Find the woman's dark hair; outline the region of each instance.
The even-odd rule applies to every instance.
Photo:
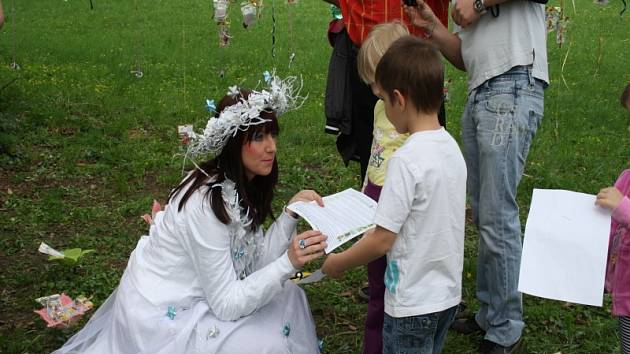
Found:
[[[271,173],[265,176],[257,175],[250,180],[247,179],[241,157],[241,153],[243,145],[250,143],[256,133],[270,134],[277,135],[279,130],[276,114],[271,111],[264,111],[260,113],[260,117],[269,121],[263,124],[251,125],[237,132],[235,136],[230,138],[220,153],[214,158],[198,165],[201,170],[196,169],[174,189],[169,196],[169,202],[182,191],[184,193],[178,205],[178,211],[182,210],[191,195],[198,189],[205,185],[211,186],[222,182],[227,178],[234,182],[241,201],[242,210],[247,210],[252,221],[251,230],[257,229],[269,215],[273,218],[271,207],[274,191],[278,178],[278,170],[277,159],[274,159]],[[231,220],[225,208],[221,188],[216,187],[207,189],[205,198],[209,200],[210,205],[216,217],[223,223],[227,225]],[[239,95],[233,96],[227,95],[219,102],[217,117],[225,108],[235,104],[242,99],[247,99],[252,91],[242,89]],[[212,176],[217,179],[211,182],[208,176]]]

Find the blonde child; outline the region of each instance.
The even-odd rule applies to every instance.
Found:
[[[363,191],[368,196],[378,202],[380,193],[384,183],[387,164],[390,156],[402,145],[409,134],[399,134],[386,117],[383,100],[378,100],[374,109],[374,123],[373,138]],[[384,278],[386,266],[386,257],[383,256],[367,264],[369,292],[368,310],[365,323],[363,354],[380,354],[382,350],[382,334],[384,310]],[[374,84],[376,67],[381,58],[392,43],[396,40],[410,33],[403,24],[396,22],[391,22],[377,25],[372,29],[360,48],[357,59],[358,72],[361,79],[372,88],[374,95],[379,96]]]
[[[380,197],[374,222],[376,227],[350,248],[342,253],[329,255],[321,269],[331,277],[340,277],[345,270],[370,262],[387,254],[385,281],[383,340],[383,353],[441,353],[448,328],[452,322],[461,298],[461,276],[463,264],[464,217],[465,207],[466,166],[458,144],[439,123],[438,114],[443,98],[443,68],[440,55],[434,47],[417,38],[405,36],[393,43],[381,59],[376,69],[374,89],[383,102],[387,117],[399,134],[410,133],[405,142],[389,159],[385,181]]]

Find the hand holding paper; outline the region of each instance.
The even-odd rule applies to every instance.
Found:
[[[365,195],[353,189],[346,190],[323,198],[324,207],[317,205],[315,201],[308,202],[298,201],[289,205],[287,209],[298,214],[306,220],[314,230],[318,230],[328,237],[327,241],[328,245],[324,252],[329,253],[339,246],[373,227],[373,221],[376,210],[377,203]]]

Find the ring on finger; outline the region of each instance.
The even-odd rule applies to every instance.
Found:
[[[304,249],[306,248],[306,244],[304,239],[300,239],[302,240],[299,240],[298,244],[300,249]]]

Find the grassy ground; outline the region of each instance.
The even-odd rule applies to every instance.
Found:
[[[90,10],[88,1],[8,1],[4,2],[7,24],[0,33],[0,85],[16,80],[0,91],[0,330],[0,353],[46,353],[62,344],[78,327],[64,330],[50,329],[31,311],[36,308],[34,298],[64,291],[72,296],[86,294],[99,305],[115,287],[139,236],[147,229],[138,216],[147,211],[153,198],[164,201],[168,192],[182,176],[176,125],[192,122],[198,128],[205,122],[204,98],[219,98],[234,82],[246,88],[255,86],[263,71],[277,66],[279,75],[303,74],[310,99],[301,110],[283,117],[280,152],[281,182],[276,203],[277,209],[300,188],[314,188],[324,195],[359,185],[358,166],[344,167],[336,153],[333,136],[324,134],[323,97],[330,49],[325,36],[329,8],[321,2],[306,0],[289,9],[282,0],[276,0],[276,57],[272,57],[272,0],[267,0],[264,16],[254,28],[242,29],[236,6],[231,10],[233,44],[220,51],[209,1],[94,1],[95,9]],[[566,44],[559,48],[551,34],[548,46],[552,84],[546,91],[546,116],[534,143],[519,194],[523,222],[526,218],[532,188],[560,188],[592,193],[612,183],[622,168],[629,166],[627,129],[630,119],[616,101],[622,87],[630,80],[628,18],[618,18],[620,3],[601,8],[589,1],[577,0],[575,14],[569,2],[566,11],[571,20]],[[618,340],[607,303],[603,308],[577,306],[525,296],[526,344],[528,353],[610,353],[618,351]],[[327,281],[305,287],[327,353],[360,352],[366,305],[357,301],[354,293],[365,282],[365,271],[358,268],[341,281]],[[96,249],[79,267],[67,268],[49,263],[36,249],[42,240],[59,249],[77,247]],[[465,100],[465,74],[448,67],[452,100],[447,105],[449,132],[459,138],[459,120]],[[473,309],[477,306],[474,299],[476,232],[470,224],[467,228],[464,297]],[[473,353],[479,338],[448,334],[446,353]],[[129,73],[137,61],[141,64],[145,76],[139,80]],[[22,70],[14,71],[8,67],[15,55]],[[297,54],[294,63],[288,68],[289,53]],[[225,71],[225,79],[218,78],[218,71]]]

